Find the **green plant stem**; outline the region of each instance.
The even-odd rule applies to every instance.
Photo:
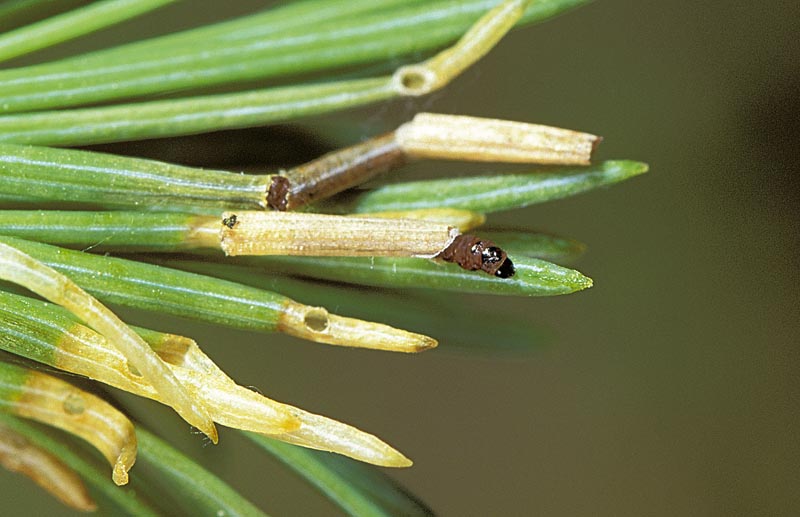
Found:
[[[189,88],[194,89],[213,85],[296,74],[367,63],[438,48],[462,35],[476,19],[496,3],[492,0],[448,0],[403,6],[378,13],[352,17],[314,28],[311,36],[296,38],[283,34],[273,38],[258,37],[225,45],[214,44],[206,49],[196,46],[178,46],[177,52],[171,53],[165,48],[156,53],[150,51],[121,53],[113,49],[74,59],[0,72],[0,109],[6,113],[77,105]],[[585,0],[551,0],[534,3],[522,22],[543,19],[585,2]]]
[[[181,213],[141,212],[109,212],[0,210],[0,234],[35,241],[72,248],[90,248],[97,251],[175,251],[191,248],[191,238],[194,216]]]
[[[175,498],[187,515],[215,515],[253,517],[266,515],[220,479],[152,434],[137,426],[138,452],[138,462],[145,468],[157,471],[160,484],[166,485],[170,488],[169,493],[174,494]]]
[[[558,172],[464,177],[402,183],[381,187],[371,191],[343,196],[329,203],[321,203],[319,210],[335,212],[372,212],[434,208],[461,208],[486,213],[519,208],[538,203],[567,197],[619,182],[646,172],[649,166],[640,162],[620,160],[604,162],[581,168],[560,168]]]
[[[258,434],[243,432],[247,437],[260,447],[289,467],[313,485],[349,515],[364,517],[414,516],[433,515],[433,512],[420,501],[414,498],[376,468],[323,452],[306,449],[279,442]]]
[[[0,62],[36,51],[99,30],[157,9],[177,0],[103,0],[91,4],[0,35]]]
[[[89,486],[92,493],[101,495],[104,501],[111,505],[103,508],[115,515],[127,515],[139,517],[158,516],[157,512],[149,506],[133,488],[116,486],[108,475],[106,467],[88,461],[74,450],[66,439],[64,435],[55,436],[55,432],[49,430],[45,431],[42,426],[0,412],[0,420],[3,424],[24,436],[33,443],[57,457],[72,469],[78,473]]]
[[[339,281],[353,284],[392,288],[418,288],[484,294],[531,296],[547,296],[567,294],[591,287],[592,281],[577,271],[537,259],[512,256],[516,271],[512,278],[501,279],[479,272],[466,271],[454,264],[438,263],[422,259],[392,258],[292,257],[271,256],[266,257],[243,257],[238,261],[250,265],[260,265],[268,271],[300,275],[318,279]]]
[[[231,207],[259,209],[264,205],[268,177],[247,175],[185,167],[147,160],[84,151],[0,144],[0,190],[5,196],[23,200],[94,203],[106,206],[147,207],[151,209],[190,210],[213,207]]]
[[[236,93],[214,95],[61,111],[52,111],[0,116],[0,142],[62,146],[91,144],[193,134],[214,130],[250,127],[292,120],[374,103],[395,97],[397,93],[390,85],[391,77],[380,77],[275,88]]]

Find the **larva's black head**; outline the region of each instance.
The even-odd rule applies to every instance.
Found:
[[[515,268],[512,261],[507,258],[505,260],[495,272],[494,275],[499,278],[503,279],[512,277],[515,273]]]
[[[507,258],[506,252],[500,248],[491,244],[490,241],[480,241],[473,249],[480,250],[481,265],[480,269],[499,278],[508,278],[514,275],[515,269],[511,260]]]

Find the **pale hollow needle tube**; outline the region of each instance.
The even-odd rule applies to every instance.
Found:
[[[207,247],[218,246],[228,255],[353,256],[400,256],[439,259],[457,264],[468,271],[480,270],[500,278],[508,278],[514,275],[515,270],[512,262],[504,251],[492,242],[467,234],[460,234],[458,230],[445,224],[423,220],[378,218],[374,219],[303,213],[244,211],[246,212],[223,212],[221,221],[212,217],[204,218],[198,225],[193,237],[197,245]]]
[[[272,177],[267,196],[267,205],[275,210],[291,210],[333,195],[360,184],[378,175],[418,159],[439,159],[490,162],[527,163],[554,165],[589,165],[594,149],[602,139],[596,135],[548,126],[487,118],[426,113],[421,113],[394,131],[341,150],[336,151]]]
[[[210,223],[212,228],[216,227],[220,246],[227,255],[363,256],[411,256],[432,258],[448,246],[458,234],[458,230],[444,224],[422,220],[352,217],[304,213],[243,211],[223,213],[221,225],[219,219]]]
[[[213,130],[258,126],[374,103],[406,95],[416,95],[413,70],[405,67],[406,87],[401,74],[285,87],[273,87],[250,91],[108,105],[66,110],[60,109],[74,104],[93,103],[126,94],[119,89],[120,84],[104,75],[87,84],[80,83],[78,76],[71,85],[34,83],[36,91],[23,87],[6,107],[8,111],[36,111],[0,117],[0,141],[24,144],[72,146],[190,134]],[[403,15],[387,25],[383,19],[363,33],[360,25],[357,30],[334,30],[332,44],[344,37],[339,47],[351,58],[361,55],[365,45],[371,48],[380,34],[389,35],[389,40],[378,42],[380,57],[397,58],[397,42],[407,48],[401,53],[424,50],[442,42],[440,29],[464,27],[462,14],[488,2],[484,0],[448,1],[435,8],[424,5],[432,2],[411,2],[417,6],[401,7]],[[526,23],[549,18],[587,0],[551,0],[541,4],[541,8],[528,10]],[[424,39],[408,48],[410,38],[403,32],[410,22],[418,28],[415,20],[426,24],[430,31]],[[92,62],[103,68],[121,67],[106,52],[93,54]],[[136,94],[142,94],[142,76],[123,73]],[[164,62],[154,58],[155,71],[155,76],[163,77]],[[309,55],[310,61],[297,72],[317,68],[320,62]],[[326,55],[339,53],[323,45],[313,54]],[[186,86],[187,75],[172,73],[171,78]],[[267,77],[284,68],[279,59],[272,68]],[[164,83],[155,79],[151,85],[156,91],[164,88]],[[89,62],[83,61],[83,71],[96,70]],[[264,69],[253,63],[242,70],[257,68],[257,76]],[[225,32],[225,24],[216,24],[214,30]],[[262,39],[256,44],[271,55]],[[224,73],[216,79],[230,80],[231,76]],[[199,67],[220,72],[219,66]],[[52,63],[57,71],[64,64]],[[28,74],[33,82],[38,74]],[[323,67],[332,64],[325,58]],[[352,2],[337,2],[349,6]],[[223,68],[230,62],[219,63]],[[141,51],[142,42],[135,47]],[[198,86],[189,81],[189,87]],[[299,49],[301,57],[307,55]],[[459,12],[463,2],[464,12]]]
[[[410,122],[402,125],[396,131],[396,139],[406,154],[416,159],[423,158],[492,162],[532,163],[554,165],[589,165],[594,149],[601,139],[596,135],[548,126],[504,120],[426,113],[420,113]]]
[[[328,197],[417,159],[437,159],[571,165],[587,165],[600,138],[595,135],[540,125],[473,117],[422,113],[392,132],[331,153],[278,174],[245,175],[229,172],[200,169],[136,158],[114,156],[89,151],[0,144],[0,189],[5,197],[22,201],[51,201],[99,204],[107,207],[140,209],[143,205],[160,211],[207,212],[209,208],[292,210]]]
[[[11,246],[0,243],[0,278],[22,285],[54,303],[61,305],[80,318],[120,349],[133,366],[159,393],[167,404],[174,408],[186,421],[206,434],[215,444],[218,440],[217,432],[212,420],[200,401],[192,397],[167,366],[143,340],[111,311],[65,276]]]
[[[393,76],[393,85],[400,95],[418,96],[425,95],[443,87],[489,52],[497,43],[517,22],[533,0],[506,0],[489,11],[474,24],[460,39],[457,43],[424,62],[399,68]]]

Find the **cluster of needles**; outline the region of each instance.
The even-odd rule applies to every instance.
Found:
[[[462,210],[426,210],[350,215],[330,215],[306,211],[314,204],[413,161],[423,159],[575,165],[587,165],[600,139],[594,135],[539,125],[471,117],[422,113],[396,130],[276,174],[250,175],[242,195],[233,203],[207,196],[197,203],[200,213],[186,219],[179,250],[216,249],[228,256],[252,255],[366,257],[411,257],[455,263],[465,270],[479,271],[502,280],[515,276],[515,266],[504,250],[490,240],[464,232],[484,221],[482,215]],[[0,245],[0,278],[26,287],[56,305],[30,301],[3,292],[4,304],[50,314],[64,334],[48,364],[162,402],[217,443],[216,423],[252,431],[306,447],[332,451],[374,464],[397,467],[411,465],[407,457],[374,436],[347,425],[264,397],[233,382],[189,338],[131,328],[68,276],[47,265],[50,247],[4,238]],[[136,437],[131,423],[115,409],[99,399],[39,372],[23,378],[16,398],[0,401],[7,410],[66,429],[96,445],[113,466],[113,481],[124,485],[136,456]],[[434,339],[379,324],[339,316],[277,296],[265,303],[276,321],[268,328],[323,343],[408,352],[436,347]],[[392,84],[406,95],[423,95],[440,88],[485,54],[516,22],[530,2],[508,0],[490,11],[455,45],[424,62],[397,69]],[[62,150],[65,163],[78,162],[90,152]],[[155,190],[161,196],[153,208],[163,207],[171,186],[166,183]],[[69,396],[73,404],[55,409],[53,403]],[[131,198],[122,190],[118,199]],[[136,198],[137,206],[148,199]],[[127,267],[119,258],[120,271]],[[224,180],[218,190],[226,191]]]

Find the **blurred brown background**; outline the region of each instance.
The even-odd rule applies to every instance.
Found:
[[[448,320],[442,320],[438,350],[413,357],[335,349],[282,337],[230,332],[169,320],[167,328],[201,337],[201,345],[236,379],[282,401],[349,422],[384,438],[416,460],[414,468],[390,473],[442,515],[797,515],[800,511],[798,300],[798,120],[800,116],[800,14],[797,1],[733,2],[600,1],[543,24],[516,31],[474,69],[434,97],[306,121],[308,129],[348,127],[336,144],[384,130],[423,110],[517,119],[595,132],[605,136],[599,158],[630,158],[650,162],[652,172],[610,189],[498,216],[491,220],[551,231],[587,242],[590,250],[577,267],[596,280],[593,290],[561,298],[492,300],[535,336],[543,327],[555,335],[550,345],[525,357],[473,357],[448,350]],[[293,475],[231,432],[222,432],[219,447],[204,447],[166,409],[143,403],[151,423],[273,515],[336,515],[336,509]],[[190,2],[121,26],[103,35],[112,42],[256,9],[261,2]],[[67,514],[25,480],[2,472],[0,486],[4,504],[20,502],[29,514]],[[426,174],[458,174],[459,165],[418,168]],[[62,47],[65,54],[97,43],[83,40]],[[126,312],[143,324],[143,314]]]

